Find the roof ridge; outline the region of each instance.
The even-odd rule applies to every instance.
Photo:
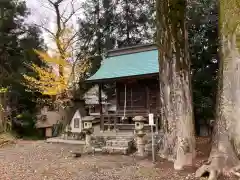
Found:
[[[144,45],[139,45],[127,47],[121,48],[111,50],[110,49],[107,53],[106,59],[108,57],[112,57],[117,56],[131,54],[138,53],[148,51],[157,50],[157,46],[154,44],[146,44]]]

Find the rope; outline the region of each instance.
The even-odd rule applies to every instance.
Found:
[[[124,114],[122,118],[123,121],[126,117],[126,100],[127,96],[126,91],[126,83],[125,85],[125,91],[124,104]]]

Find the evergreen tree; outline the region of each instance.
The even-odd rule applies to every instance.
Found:
[[[120,47],[124,47],[129,46],[146,43],[150,43],[153,42],[153,31],[154,33],[153,23],[154,15],[153,17],[154,7],[154,1],[148,0],[121,0],[118,2],[119,10],[118,16],[119,22],[118,27],[116,32],[117,40],[117,46]]]
[[[28,109],[29,110],[34,109],[35,105],[33,101],[34,94],[25,91],[25,87],[23,85],[23,80],[22,73],[30,70],[28,68],[26,65],[30,62],[41,64],[41,60],[33,53],[33,48],[44,48],[42,39],[40,37],[40,31],[36,27],[30,26],[24,23],[24,19],[27,17],[28,13],[26,5],[24,1],[8,0],[10,1],[1,1],[0,4],[0,64],[0,87],[8,88],[7,98],[3,99],[2,100],[3,96],[1,96],[1,102],[4,106],[5,109],[7,105],[11,107],[12,110],[20,111],[24,109]],[[6,117],[4,117],[1,108],[0,122],[0,126],[4,126],[4,124]],[[17,101],[14,99],[18,99]],[[24,107],[22,106],[24,103]]]
[[[87,50],[92,52],[92,54],[96,53],[100,54],[104,52],[109,49],[134,45],[153,42],[154,28],[154,5],[153,1],[149,0],[136,0],[132,1],[126,0],[112,0],[114,1],[106,0],[90,0],[83,3],[84,13],[83,18],[79,19],[79,27],[81,43],[81,50]]]
[[[214,113],[215,106],[217,86],[217,75],[219,58],[218,57],[218,48],[219,44],[218,33],[218,13],[217,2],[210,0],[204,0],[200,2],[202,3],[192,1],[188,8],[188,25],[189,43],[189,47],[191,62],[192,82],[193,96],[194,110],[195,120],[196,132],[199,136],[200,130],[199,124],[209,124],[209,120],[214,119],[215,111]]]

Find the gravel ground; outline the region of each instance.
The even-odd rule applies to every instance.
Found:
[[[82,147],[59,144],[48,144],[43,141],[17,141],[16,145],[11,145],[0,148],[0,179],[3,180],[116,180],[151,180],[155,179],[164,180],[169,180],[173,179],[177,180],[184,179],[192,179],[193,174],[189,171],[178,173],[172,170],[172,164],[159,161],[154,167],[150,160],[138,160],[131,156],[105,155],[85,155],[79,158],[72,157],[71,151],[79,150]]]

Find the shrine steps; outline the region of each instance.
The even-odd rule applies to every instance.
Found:
[[[103,152],[106,152],[110,154],[122,154],[126,155],[132,152],[134,148],[134,139],[132,138],[117,137],[116,139],[107,140],[106,142],[106,146],[103,147]]]
[[[95,140],[94,146],[98,149],[101,149],[102,152],[112,154],[121,154],[125,155],[133,153],[136,151],[136,135],[134,135],[130,133],[117,133],[117,134],[110,136],[98,136]],[[148,156],[149,155],[152,153],[152,140],[150,132],[149,134],[148,134],[144,137],[145,145],[145,152]],[[154,142],[155,150],[157,151],[159,147],[160,139],[162,139],[163,134],[161,133],[154,135],[154,139],[155,143]]]
[[[130,153],[134,150],[135,147],[134,142],[134,137],[132,136],[119,136],[120,135],[116,136],[100,137],[95,137],[94,148],[97,149],[102,149],[100,150],[104,153],[113,154],[121,154],[126,155]]]

